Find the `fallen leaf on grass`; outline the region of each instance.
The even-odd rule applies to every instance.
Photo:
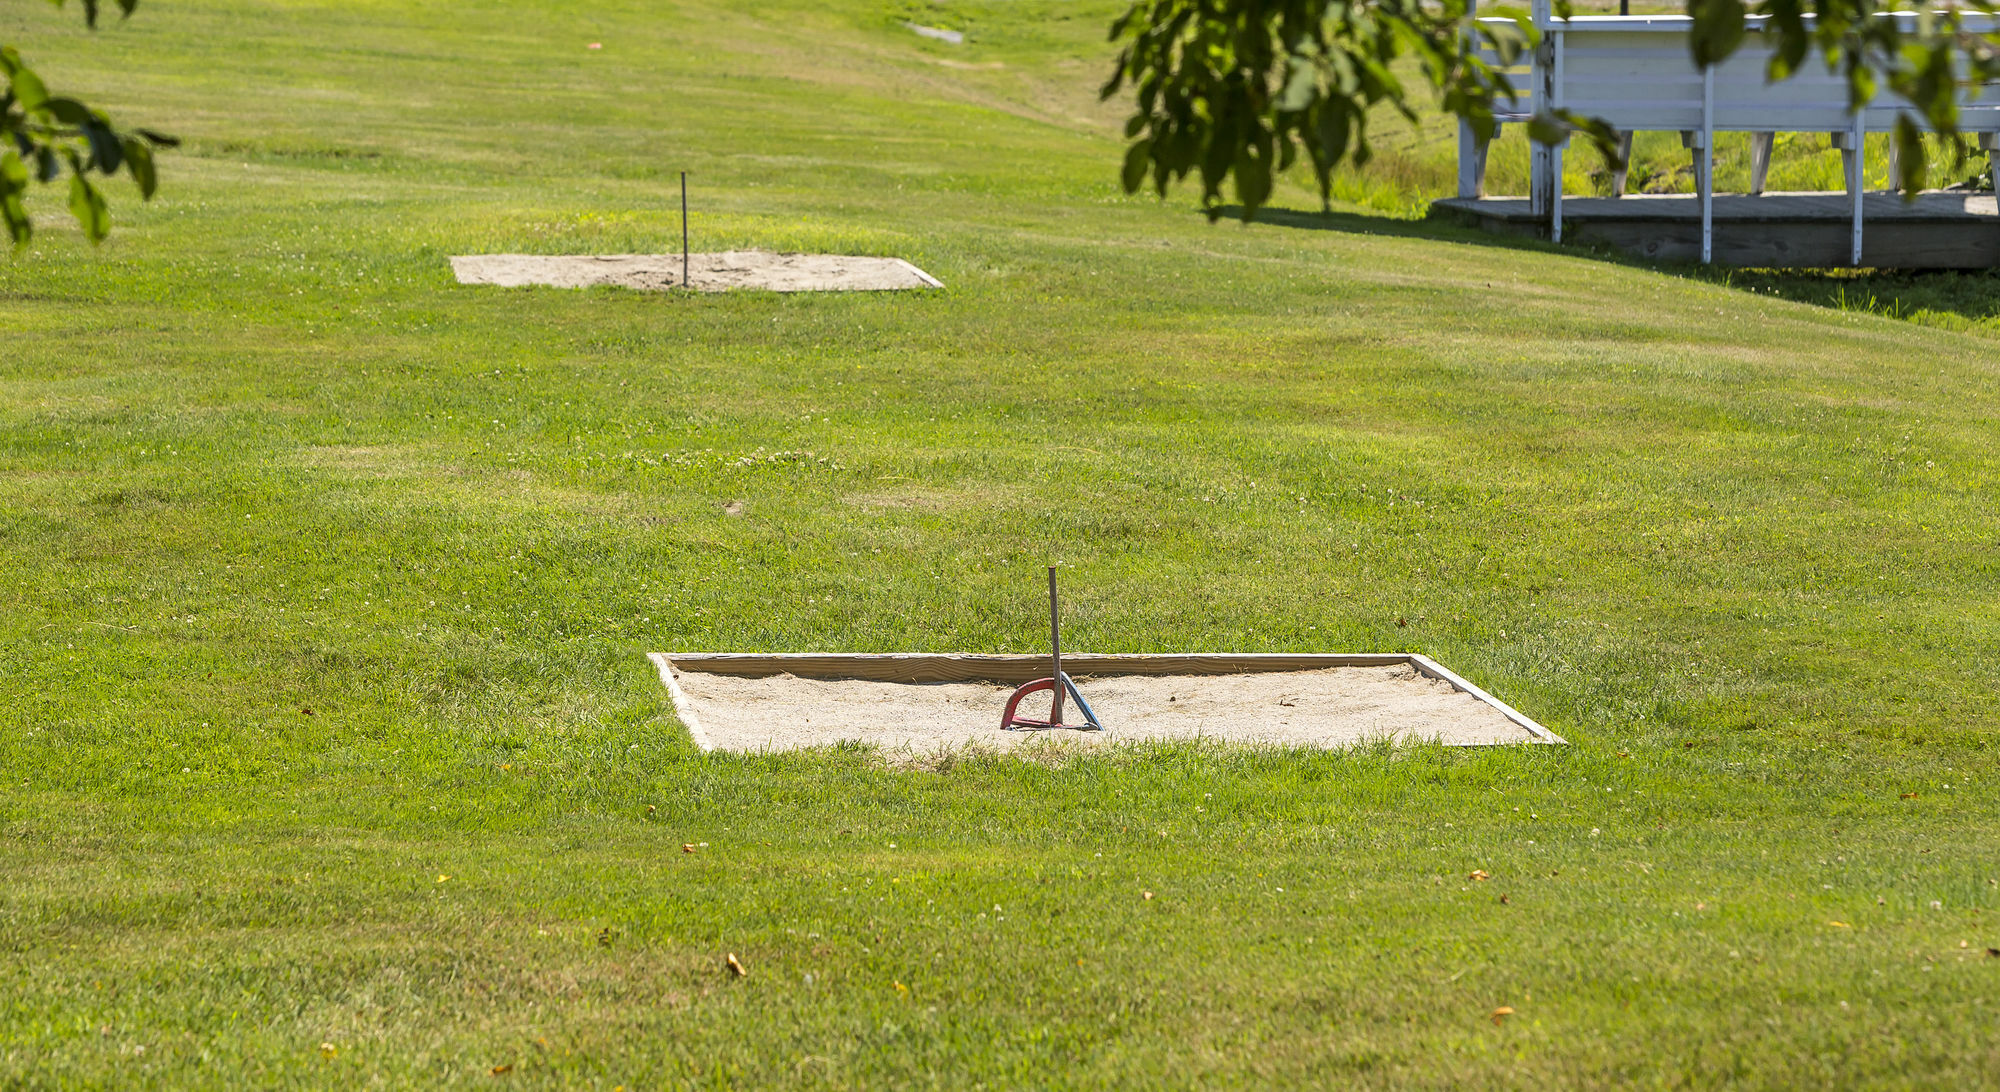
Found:
[[[1468,875],[1468,879],[1474,881],[1485,881],[1490,879],[1490,874],[1483,870],[1475,870]]]
[[[1154,893],[1150,891],[1142,891],[1142,900],[1150,900],[1154,898]]]
[[[748,974],[746,969],[734,953],[730,953],[726,956],[725,965],[732,977],[739,978],[744,977]]]
[[[695,845],[690,843],[685,843],[681,846],[683,853],[691,854],[696,851]]]
[[[908,993],[908,987],[899,981],[892,981],[892,985],[897,992]]]
[[[1514,1014],[1515,1010],[1509,1006],[1501,1006],[1494,1009],[1491,1013],[1489,1017],[1495,1026],[1500,1026],[1506,1017]]]
[[[1915,792],[1908,792],[1899,794],[1899,799],[1906,800],[1918,798],[1919,794]]]
[[[492,1075],[497,1076],[511,1072],[513,1068],[512,1064],[502,1064],[493,1066],[490,1071]]]
[[[1502,893],[1499,897],[1498,901],[1502,904],[1510,904],[1510,899],[1508,894]]]
[[[437,875],[435,882],[439,884],[445,883],[450,879],[450,875],[441,873]]]
[[[1621,750],[1615,752],[1616,757],[1623,759],[1624,758],[1629,758],[1629,752]]]
[[[1851,928],[1851,924],[1836,920],[1831,920],[1826,923],[1831,927],[1844,928]]]

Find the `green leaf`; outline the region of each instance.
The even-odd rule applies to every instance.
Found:
[[[26,111],[36,111],[42,109],[49,98],[46,87],[37,75],[30,69],[18,63],[12,69],[10,77],[11,89],[20,106]]]
[[[1126,76],[1123,57],[1121,57],[1119,66],[1099,89],[1099,100],[1109,100],[1122,89]]]
[[[32,235],[32,224],[27,215],[21,196],[27,185],[28,174],[26,165],[13,149],[0,155],[0,221],[4,221],[11,237],[17,248],[26,245]]]
[[[1688,13],[1692,20],[1689,41],[1690,54],[1697,68],[1707,68],[1719,63],[1732,54],[1741,43],[1745,34],[1745,7],[1741,0],[1688,0]]]
[[[1480,27],[1481,35],[1493,50],[1500,67],[1511,67],[1517,63],[1527,47],[1527,37],[1518,33],[1504,33],[1482,23]]]
[[[1893,137],[1897,147],[1899,175],[1896,183],[1906,202],[1913,201],[1923,187],[1928,172],[1922,132],[1908,113],[1899,113]]]
[[[123,161],[123,149],[117,136],[108,126],[94,118],[81,128],[90,148],[92,165],[107,174],[115,173]]]
[[[73,168],[71,190],[68,207],[93,244],[101,242],[107,236],[110,226],[108,208],[102,196],[80,170],[74,169],[79,165],[72,163]]]
[[[1288,62],[1289,74],[1284,86],[1275,104],[1276,109],[1282,112],[1300,112],[1308,109],[1318,96],[1318,82],[1315,67],[1309,58],[1294,54]]]
[[[1595,149],[1613,169],[1620,169],[1626,166],[1625,158],[1621,153],[1619,133],[1612,125],[1600,118],[1583,116],[1573,111],[1564,110],[1559,113],[1574,131],[1583,133]]]
[[[98,120],[89,108],[73,98],[58,96],[48,97],[41,108],[63,124],[81,127]]]
[[[1531,139],[1539,144],[1552,145],[1559,143],[1567,137],[1569,130],[1567,125],[1556,115],[1546,110],[1541,110],[1531,117],[1528,124],[1528,132]]]
[[[9,233],[17,248],[24,246],[29,242],[32,235],[32,225],[19,194],[7,194],[0,197],[0,220],[4,220]]]
[[[1349,139],[1350,128],[1345,102],[1338,100],[1327,100],[1322,103],[1317,113],[1316,123],[1312,132],[1315,160],[1329,170],[1346,156]]]
[[[123,139],[123,148],[127,165],[144,199],[150,200],[157,188],[157,179],[152,150],[144,141],[135,137],[128,136]]]
[[[1858,66],[1849,71],[1849,106],[1851,111],[1859,111],[1875,98],[1878,87],[1876,77],[1872,70],[1864,66]]]
[[[1144,180],[1153,143],[1149,137],[1137,141],[1131,145],[1126,154],[1120,180],[1126,193],[1136,193]]]

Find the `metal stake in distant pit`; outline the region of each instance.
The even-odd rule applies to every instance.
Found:
[[[1052,673],[1050,677],[1033,680],[1016,689],[1010,697],[1003,713],[1003,730],[1038,730],[1052,728],[1070,728],[1089,731],[1103,731],[1103,727],[1072,678],[1062,671],[1056,566],[1048,568],[1051,629]],[[1046,690],[1051,692],[1051,716],[1044,720],[1016,715],[1019,705],[1026,696]],[[1063,720],[1065,694],[1073,699],[1084,720],[1082,724],[1065,724]]]

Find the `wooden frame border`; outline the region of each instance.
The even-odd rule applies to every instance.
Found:
[[[924,270],[901,258],[895,258],[894,261],[919,278],[931,289],[944,289],[944,284]]]
[[[843,678],[916,684],[977,681],[1020,684],[1046,675],[1047,656],[931,653],[650,653],[681,721],[702,751],[712,749],[688,699],[673,677],[675,668],[742,677],[788,674],[812,678]],[[1345,666],[1391,666],[1407,664],[1425,676],[1445,682],[1490,707],[1543,743],[1564,744],[1566,740],[1427,656],[1414,653],[1336,654],[1269,653],[1097,654],[1073,653],[1063,656],[1064,668],[1076,676],[1133,675],[1212,675],[1312,670]]]

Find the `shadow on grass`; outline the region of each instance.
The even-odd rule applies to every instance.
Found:
[[[1489,233],[1449,211],[1435,211],[1424,219],[1406,219],[1361,213],[1321,212],[1282,208],[1260,208],[1254,223],[1291,229],[1434,239],[1534,252],[1586,257],[1616,265],[1686,276],[1743,291],[1846,312],[1871,314],[1935,327],[2000,335],[2000,270],[1966,271],[1911,271],[1860,269],[1770,269],[1710,267],[1678,262],[1656,262],[1601,248],[1554,244],[1542,239]],[[1224,219],[1240,219],[1241,207],[1224,206]]]
[[[1698,266],[1644,260],[1612,249],[1571,243],[1559,244],[1529,235],[1497,233],[1485,230],[1464,213],[1434,207],[1424,218],[1408,219],[1379,214],[1311,211],[1268,207],[1258,210],[1254,224],[1305,230],[1333,231],[1354,234],[1433,239],[1527,252],[1582,257],[1631,268],[1680,273],[1700,272]],[[1241,220],[1241,206],[1223,205],[1223,220]]]
[[[1717,269],[1699,271],[1701,277],[1733,288],[1847,312],[1872,314],[1943,328],[2000,334],[2000,271],[1953,271]]]
[[[1475,224],[1448,211],[1434,211],[1424,218],[1410,219],[1381,214],[1313,211],[1271,207],[1258,209],[1253,224],[1294,229],[1328,231],[1357,234],[1423,238],[1476,243],[1506,248],[1545,252],[1578,253],[1577,249],[1558,246],[1533,237],[1500,235],[1484,231]],[[1242,206],[1224,205],[1220,222],[1241,221]]]

